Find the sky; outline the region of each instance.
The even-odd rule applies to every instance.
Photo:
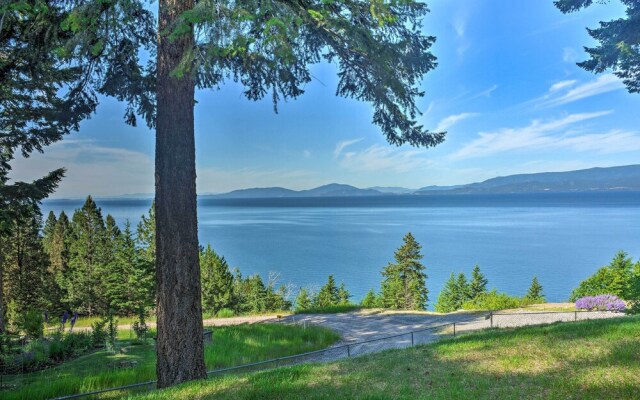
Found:
[[[420,122],[432,131],[447,130],[446,142],[432,149],[388,145],[379,128],[371,123],[372,105],[335,96],[337,81],[335,66],[326,63],[312,66],[313,80],[302,97],[280,104],[277,115],[269,98],[253,103],[242,96],[242,87],[231,82],[220,89],[197,91],[195,117],[197,180],[198,193],[219,193],[242,188],[279,186],[294,189],[307,189],[334,182],[362,187],[383,186],[419,187],[470,183],[505,175],[637,164],[640,151],[640,95],[628,93],[621,82],[608,72],[596,75],[574,65],[587,57],[582,46],[595,46],[585,27],[597,27],[598,23],[623,16],[624,8],[616,1],[566,15],[554,8],[552,0],[533,1],[491,0],[436,0],[427,2],[431,11],[423,20],[423,31],[438,38],[431,51],[438,59],[438,67],[425,76],[420,86],[426,95],[418,100]],[[52,198],[77,198],[154,192],[154,132],[143,126],[133,128],[124,123],[124,104],[104,97],[94,117],[82,123],[79,131],[27,159],[17,158],[13,163],[12,179],[30,181],[64,165],[68,173]]]

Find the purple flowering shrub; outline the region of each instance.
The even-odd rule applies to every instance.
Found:
[[[606,294],[594,296],[588,296],[577,299],[574,306],[578,309],[601,311],[610,311],[621,312],[625,311],[626,306],[625,302],[614,295]]]

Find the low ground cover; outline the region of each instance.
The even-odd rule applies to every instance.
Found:
[[[186,384],[171,389],[140,395],[135,399],[152,400],[197,398],[202,399],[334,399],[338,398],[373,399],[578,399],[626,399],[637,398],[640,381],[640,317],[626,317],[608,320],[599,320],[512,329],[489,330],[410,349],[396,350],[325,364],[313,364],[282,368],[264,372],[234,375]]]
[[[29,374],[2,377],[3,384],[12,389],[0,392],[1,399],[42,399],[147,381],[155,379],[155,350],[151,339],[145,344],[135,344],[130,341],[120,341],[118,350],[114,353],[103,349],[64,363],[54,368]],[[242,325],[206,328],[213,330],[213,342],[205,347],[205,361],[208,370],[224,367],[232,366],[325,348],[329,346],[340,338],[335,333],[327,329],[319,327],[303,327],[274,324]]]

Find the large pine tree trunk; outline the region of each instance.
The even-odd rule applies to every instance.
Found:
[[[194,45],[193,32],[173,41],[163,34],[159,34],[157,57],[157,115],[156,138],[156,201],[155,206],[157,223],[156,248],[158,338],[157,343],[157,371],[158,387],[165,387],[189,380],[206,377],[204,359],[199,260],[198,256],[197,219],[195,177],[194,110],[194,81],[188,72],[181,79],[170,75],[184,55]],[[193,7],[193,0],[159,0],[159,32],[163,32],[172,25],[183,11]]]

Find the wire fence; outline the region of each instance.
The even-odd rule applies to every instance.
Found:
[[[231,367],[212,370],[207,372],[208,377],[214,377],[232,373],[245,373],[315,362],[329,362],[378,352],[386,350],[406,348],[431,343],[446,337],[453,337],[463,334],[488,328],[504,328],[533,325],[547,324],[559,322],[569,322],[616,317],[625,314],[607,311],[551,311],[547,312],[516,312],[510,313],[492,312],[480,314],[469,315],[468,319],[429,325],[423,328],[398,334],[384,336],[368,340],[342,344],[326,349],[272,359]],[[60,397],[56,400],[62,400],[82,398],[115,398],[142,391],[154,390],[156,381],[148,381],[135,384]],[[466,317],[460,314],[460,318]]]

